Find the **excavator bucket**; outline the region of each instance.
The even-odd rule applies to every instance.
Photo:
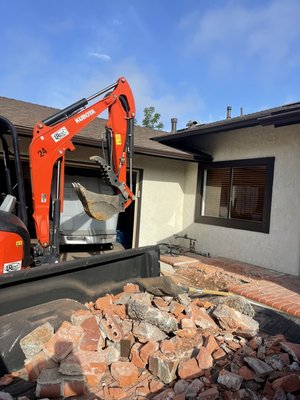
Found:
[[[113,215],[118,213],[124,211],[124,209],[120,203],[120,199],[119,195],[100,194],[90,191],[85,188],[78,182],[74,182],[72,185],[80,200],[81,201],[85,211],[90,217],[100,221],[104,221],[110,219]]]

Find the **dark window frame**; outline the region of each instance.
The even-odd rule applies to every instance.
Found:
[[[272,194],[274,170],[275,157],[267,157],[265,158],[261,158],[214,162],[207,164],[199,164],[198,169],[197,190],[196,199],[195,222],[205,224],[225,227],[244,230],[260,232],[269,234],[270,230],[270,222],[272,198]],[[204,216],[202,214],[204,171],[209,168],[229,168],[249,166],[261,166],[264,165],[267,167],[266,183],[264,191],[264,199],[263,216],[262,221],[251,221],[235,219],[230,219],[218,217]]]

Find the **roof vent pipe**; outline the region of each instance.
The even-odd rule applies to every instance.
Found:
[[[226,118],[229,119],[231,118],[231,113],[232,107],[231,106],[227,106],[227,114]]]
[[[177,132],[177,118],[171,118],[171,133],[173,134]]]

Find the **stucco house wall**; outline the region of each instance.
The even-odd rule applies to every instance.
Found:
[[[155,244],[168,239],[182,230],[183,216],[185,193],[185,162],[176,160],[164,159],[156,157],[148,157],[136,156],[134,160],[134,166],[143,170],[143,174],[140,227],[139,238],[139,246]]]
[[[213,155],[215,161],[222,161],[266,157],[275,157],[273,188],[271,212],[270,230],[269,234],[209,225],[194,222],[197,180],[197,165],[189,162],[186,166],[185,195],[183,209],[183,231],[197,239],[196,246],[199,251],[209,253],[213,256],[227,257],[298,276],[300,272],[299,262],[300,256],[300,183],[299,175],[300,167],[300,144],[299,125],[292,125],[275,129],[274,126],[250,128],[228,132],[217,135],[211,135],[201,138],[201,143],[204,150]],[[194,189],[194,197],[190,194]]]

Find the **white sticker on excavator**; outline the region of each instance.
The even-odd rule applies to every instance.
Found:
[[[69,131],[64,127],[63,127],[58,130],[59,131],[54,132],[51,136],[54,141],[57,142],[61,140],[69,134]]]
[[[14,261],[16,262],[5,263],[3,269],[3,274],[13,272],[21,270],[22,265],[22,261]]]

